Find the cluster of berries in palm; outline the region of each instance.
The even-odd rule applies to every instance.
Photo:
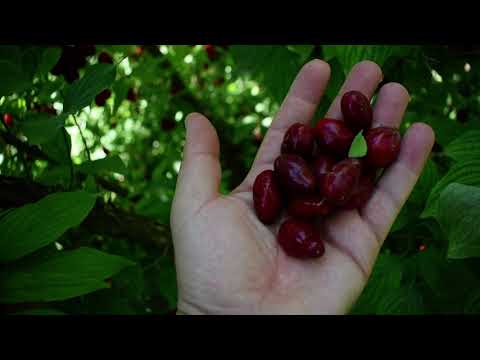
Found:
[[[255,212],[259,220],[266,225],[271,225],[283,218],[283,212],[287,215],[280,225],[277,236],[278,242],[288,256],[305,259],[321,257],[325,251],[324,241],[317,226],[317,220],[339,211],[361,209],[371,197],[380,170],[389,166],[397,159],[400,150],[401,136],[397,129],[383,126],[372,128],[373,111],[369,99],[359,91],[348,91],[341,99],[342,120],[327,118],[321,119],[315,127],[299,123],[294,124],[286,131],[281,148],[281,153],[274,162],[274,169],[261,172],[255,180],[253,187],[253,196]],[[355,138],[361,130],[367,146],[366,156],[361,157],[349,157],[349,151]]]

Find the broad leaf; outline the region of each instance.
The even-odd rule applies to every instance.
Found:
[[[352,311],[353,314],[375,314],[379,312],[386,296],[393,296],[395,299],[398,295],[393,292],[400,287],[402,276],[402,259],[392,255],[380,254],[375,265],[366,287],[357,301]]]
[[[20,312],[14,313],[11,315],[30,315],[28,316],[35,315],[48,315],[46,316],[55,315],[67,315],[67,314],[61,311],[54,309],[47,308],[43,308],[41,309],[35,309],[27,310]]]
[[[36,145],[42,144],[49,141],[55,137],[60,129],[64,126],[66,117],[66,115],[61,115],[54,117],[48,114],[42,113],[34,113],[29,115],[25,121],[21,123],[20,129],[28,139],[29,143]]]
[[[107,172],[112,172],[126,175],[127,170],[125,165],[119,156],[108,156],[102,159],[92,161],[88,161],[83,163],[77,167],[78,170],[86,174],[93,175],[101,174]]]
[[[64,113],[73,114],[87,106],[89,106],[97,95],[102,91],[110,87],[115,80],[116,72],[116,65],[100,63],[89,67],[87,69],[84,76],[70,85],[66,91],[64,102]]]
[[[298,55],[288,50],[285,46],[277,45],[235,45],[230,48],[239,69],[259,77],[260,81],[273,96],[277,102],[281,102],[289,90],[290,86],[301,66]]]
[[[44,75],[51,71],[52,69],[58,61],[61,55],[62,50],[58,47],[47,47],[43,52],[41,56],[39,64],[38,63],[37,73],[41,75]]]
[[[5,60],[0,60],[0,96],[4,96],[9,95],[15,92],[20,92],[24,90],[30,86],[30,78],[28,74],[24,72],[20,64]]]
[[[79,225],[87,216],[95,204],[95,196],[84,192],[62,192],[53,194],[46,197],[35,203],[26,205],[16,209],[0,220],[0,262],[8,262],[20,258],[53,242],[69,229]]]
[[[69,134],[65,128],[60,129],[60,131],[56,132],[54,137],[41,145],[43,151],[51,158],[60,164],[69,165],[71,161],[71,138]]]
[[[345,73],[348,73],[355,64],[364,60],[369,60],[375,62],[381,67],[387,59],[394,54],[396,50],[394,46],[386,45],[323,45],[322,49],[324,53],[324,59],[328,61],[336,56],[343,67]]]
[[[465,133],[457,138],[447,145],[444,151],[446,155],[459,162],[462,162],[472,160],[480,160],[480,130],[472,130]]]
[[[32,264],[24,263],[17,265],[7,266],[0,275],[0,303],[14,303],[43,301],[47,302],[63,300],[82,295],[107,287],[106,279],[121,271],[125,267],[134,265],[134,263],[122,257],[105,253],[89,248],[82,248],[66,252],[60,252],[55,256],[46,259],[42,262],[37,261]]]
[[[441,192],[451,183],[457,183],[467,185],[480,186],[480,160],[473,160],[470,161],[459,163],[451,167],[449,171],[440,179],[431,191],[426,204],[425,209],[421,215],[422,218],[435,216],[437,209],[437,203]]]
[[[447,186],[442,192],[438,200],[438,207],[436,217],[447,237],[449,242],[448,257],[453,258],[460,259],[480,256],[480,228],[477,221],[480,217],[480,188],[454,183]]]

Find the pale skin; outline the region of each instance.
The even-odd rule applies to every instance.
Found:
[[[395,219],[416,183],[434,144],[434,133],[428,125],[421,123],[412,123],[402,140],[402,147],[397,161],[386,169],[368,203],[359,210],[342,211],[318,221],[326,249],[323,257],[306,261],[288,257],[277,244],[276,235],[281,220],[271,226],[266,226],[257,219],[253,208],[252,185],[257,175],[265,169],[273,169],[273,162],[279,154],[283,136],[291,124],[298,122],[309,123],[326,89],[330,76],[329,64],[320,60],[312,60],[301,69],[264,139],[249,173],[242,183],[227,196],[218,193],[221,176],[219,141],[215,130],[207,118],[197,113],[190,114],[186,120],[187,133],[183,159],[172,209],[171,224],[174,244],[178,286],[178,314],[347,314],[365,286],[381,247]],[[374,107],[373,127],[384,126],[399,127],[409,101],[409,94],[403,86],[397,83],[387,83],[380,88]],[[383,76],[379,65],[365,60],[353,68],[325,116],[341,120],[340,100],[343,93],[350,90],[358,90],[371,98]]]

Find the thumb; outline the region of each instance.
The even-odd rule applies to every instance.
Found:
[[[187,116],[186,121],[186,140],[181,168],[178,176],[175,196],[173,204],[172,215],[176,218],[182,218],[193,214],[210,201],[216,199],[219,195],[219,189],[221,177],[221,168],[219,160],[219,140],[215,129],[206,117],[198,113],[192,113]]]

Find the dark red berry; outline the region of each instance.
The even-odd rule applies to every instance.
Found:
[[[312,192],[315,188],[315,178],[306,161],[298,155],[290,154],[283,154],[276,159],[274,165],[275,171],[278,177],[279,181],[283,188],[292,193],[305,193]]]
[[[392,164],[397,158],[400,151],[401,141],[401,137],[400,132],[396,129],[388,127],[376,127],[378,128],[369,129],[365,134],[365,138],[367,145],[367,149],[366,162],[371,166],[378,168],[385,168]]]
[[[317,183],[317,184],[321,184],[323,180],[324,175],[329,172],[330,172],[333,167],[337,162],[333,157],[327,155],[323,155],[321,154],[316,157],[313,162],[311,166],[312,171],[316,179]]]
[[[213,60],[214,60],[218,57],[218,53],[214,45],[204,45],[204,48],[207,53],[208,58],[212,61]]]
[[[331,171],[324,176],[321,186],[321,193],[327,200],[327,201],[333,205],[340,206],[344,205],[350,198],[360,179],[362,166],[359,160],[349,158],[351,159],[346,159],[336,164]]]
[[[305,195],[298,197],[294,197],[289,201],[288,208],[288,213],[292,216],[302,218],[310,218],[320,216],[325,216],[329,214],[332,209],[325,199],[319,194],[313,194],[309,195]]]
[[[308,125],[299,123],[295,123],[289,128],[285,134],[281,148],[281,154],[295,154],[307,158],[311,157],[313,152],[314,144],[314,132],[312,128]]]
[[[290,218],[284,221],[280,227],[277,238],[280,245],[287,255],[293,257],[302,259],[311,258],[316,258],[320,257],[324,254],[325,250],[323,242],[319,234],[314,228],[313,224],[297,219]]]
[[[131,102],[136,102],[138,99],[138,95],[137,91],[133,88],[129,88],[127,95],[127,100],[129,100]]]
[[[255,212],[260,221],[265,224],[272,224],[280,216],[282,209],[281,191],[273,170],[265,170],[256,177],[253,187],[253,199]]]
[[[335,155],[344,158],[346,157],[350,148],[352,142],[355,136],[353,132],[349,129],[343,121],[332,119],[322,119],[317,124],[315,130],[315,134],[320,149],[329,154]]]
[[[363,129],[368,129],[371,125],[373,117],[373,113],[372,108],[368,99],[365,95],[358,91],[349,91],[343,95],[341,102],[341,109],[343,116],[344,120],[350,129],[357,132]]]
[[[161,124],[162,130],[166,131],[170,131],[173,130],[176,126],[176,122],[172,119],[168,118],[166,118],[162,120]]]
[[[3,120],[5,125],[8,127],[12,126],[13,124],[14,119],[12,114],[8,113],[5,113],[3,116]]]
[[[354,190],[350,198],[347,203],[344,207],[346,209],[358,209],[363,207],[370,198],[373,192],[375,183],[371,176],[361,176],[358,184]]]
[[[112,56],[108,53],[104,51],[99,54],[98,59],[99,63],[113,64],[113,60]]]
[[[97,106],[104,106],[106,102],[111,95],[111,91],[109,89],[105,89],[95,97],[95,102]]]

